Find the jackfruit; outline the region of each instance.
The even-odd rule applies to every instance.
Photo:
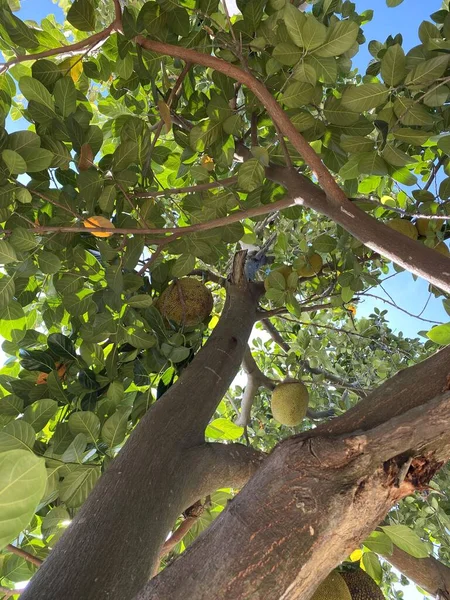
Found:
[[[155,304],[163,317],[178,324],[190,327],[198,325],[206,319],[210,314],[213,307],[213,298],[211,292],[202,282],[197,279],[189,277],[185,277],[174,281],[160,296]]]
[[[409,221],[399,218],[394,218],[386,223],[387,226],[396,231],[412,239],[418,239],[419,234],[417,229],[415,225]]]
[[[308,256],[302,256],[297,259],[294,264],[294,267],[300,277],[311,277],[315,275],[320,272],[323,266],[323,262],[321,257],[318,253],[314,253]]]
[[[345,571],[340,574],[348,587],[352,600],[385,600],[384,596],[381,590],[374,580],[364,571],[359,568],[357,570],[351,571]]]
[[[309,394],[305,385],[299,381],[289,381],[278,384],[272,392],[271,403],[271,407],[273,418],[283,425],[288,426],[295,426],[301,423],[306,414],[309,398]]]
[[[343,578],[340,573],[336,571],[332,571],[324,581],[318,587],[311,598],[311,600],[352,600],[352,597],[348,588]]]

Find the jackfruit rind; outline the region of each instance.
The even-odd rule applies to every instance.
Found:
[[[293,381],[291,382],[284,382],[277,385],[272,392],[271,403],[272,414],[275,420],[286,426],[295,426],[301,423],[306,414],[309,398],[309,394],[305,385],[299,381]]]
[[[386,600],[381,590],[374,580],[363,570],[358,568],[357,570],[351,571],[345,571],[341,573],[341,575],[348,587],[352,600]]]
[[[196,326],[205,320],[211,313],[213,306],[213,298],[209,289],[200,280],[190,277],[186,277],[174,281],[160,296],[156,303],[156,306],[163,317],[179,325],[183,325],[189,327]]]
[[[310,600],[352,600],[352,597],[348,588],[341,574],[336,571],[332,571],[316,590]]]

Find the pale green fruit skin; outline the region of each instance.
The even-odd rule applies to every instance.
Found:
[[[300,424],[305,417],[308,405],[309,398],[309,394],[305,384],[298,382],[281,383],[276,386],[272,393],[271,402],[271,407],[273,418],[283,425],[292,427]]]
[[[409,221],[400,218],[396,218],[387,222],[386,225],[392,229],[412,239],[418,239],[419,232],[414,224]]]
[[[311,598],[311,600],[352,600],[352,597],[348,588],[342,576],[336,571],[332,571],[324,581],[319,586]]]

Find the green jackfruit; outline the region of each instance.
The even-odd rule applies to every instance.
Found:
[[[352,600],[349,590],[341,574],[336,571],[332,571],[324,581],[318,587],[310,600]]]
[[[305,385],[299,381],[293,381],[291,382],[285,382],[278,384],[272,392],[271,403],[272,414],[275,420],[286,426],[295,426],[301,423],[306,414],[309,398],[309,394]]]

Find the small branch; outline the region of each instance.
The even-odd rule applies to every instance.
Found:
[[[266,311],[258,311],[256,315],[256,321],[262,320],[271,317],[276,316],[280,316],[288,312],[288,309],[285,307],[281,307]],[[331,303],[322,304],[309,306],[301,306],[302,312],[313,312],[319,310],[324,310],[332,307]]]
[[[429,320],[414,314],[399,306],[393,302],[379,296],[367,293],[363,293],[358,296],[359,299],[363,299],[366,297],[370,297],[375,298],[384,302],[403,312],[409,316],[425,322],[437,325],[444,323],[437,321]]]
[[[318,375],[322,375],[336,386],[351,390],[360,396],[365,397],[368,390],[363,390],[356,384],[347,382],[338,376],[331,373],[324,369],[320,368],[312,367],[306,359],[299,361],[300,366],[306,371],[311,374]],[[286,353],[290,353],[290,348],[289,343],[285,342],[278,330],[267,318],[261,320],[262,327],[269,333],[273,341],[281,347]],[[333,415],[327,414],[324,416],[331,416]],[[312,416],[310,418],[316,418],[318,417]]]
[[[205,269],[195,269],[188,274],[191,276],[200,276],[206,281],[210,281],[216,283],[221,286],[224,287],[226,283],[226,278],[223,277],[209,270]]]
[[[372,198],[365,198],[367,197],[359,198],[351,198],[351,202],[367,202],[384,209],[387,211],[391,211],[401,215],[413,218],[417,218],[431,220],[450,220],[450,215],[429,215],[409,212],[397,207],[392,207]]]
[[[276,385],[276,382],[267,377],[258,367],[249,347],[248,346],[244,356],[242,366],[247,376],[247,382],[241,403],[241,408],[240,412],[235,420],[235,424],[246,428],[250,421],[252,407],[256,396],[260,387],[264,387],[270,390],[274,389]]]
[[[179,188],[171,188],[157,191],[139,192],[132,194],[133,197],[157,197],[161,196],[200,192],[215,188],[224,187],[231,185],[237,182],[237,176],[233,176],[219,181],[215,181],[198,185]]]
[[[423,189],[428,190],[431,186],[441,166],[445,163],[446,157],[445,155],[442,155],[439,159],[435,166],[433,165],[431,174]]]
[[[101,42],[103,42],[108,38],[111,33],[117,29],[117,24],[115,20],[114,22],[101,32],[96,33],[81,41],[65,46],[50,49],[33,54],[24,55],[20,55],[4,63],[0,64],[0,74],[4,73],[11,67],[19,63],[27,61],[32,61],[52,56],[58,56],[62,55],[67,56],[72,56],[80,51],[88,48],[91,50]]]
[[[168,553],[172,551],[175,546],[182,540],[192,527],[197,521],[199,517],[195,516],[196,517],[188,517],[184,519],[170,537],[164,544],[161,550],[159,559],[162,560]]]
[[[258,116],[256,112],[252,112],[251,117],[251,143],[253,147],[258,146],[258,142],[257,125]]]
[[[23,593],[24,592],[26,588],[16,589],[11,589],[0,585],[0,593],[6,594],[5,595],[3,599],[4,600],[6,600],[11,597],[15,595],[19,595]]]
[[[284,157],[286,165],[289,169],[293,167],[293,163],[288,149],[286,144],[282,133],[276,123],[274,123],[275,128],[277,133],[277,135]]]
[[[5,549],[8,552],[10,552],[20,557],[34,565],[40,567],[43,562],[44,561],[26,551],[19,548],[11,544],[8,544]]]

